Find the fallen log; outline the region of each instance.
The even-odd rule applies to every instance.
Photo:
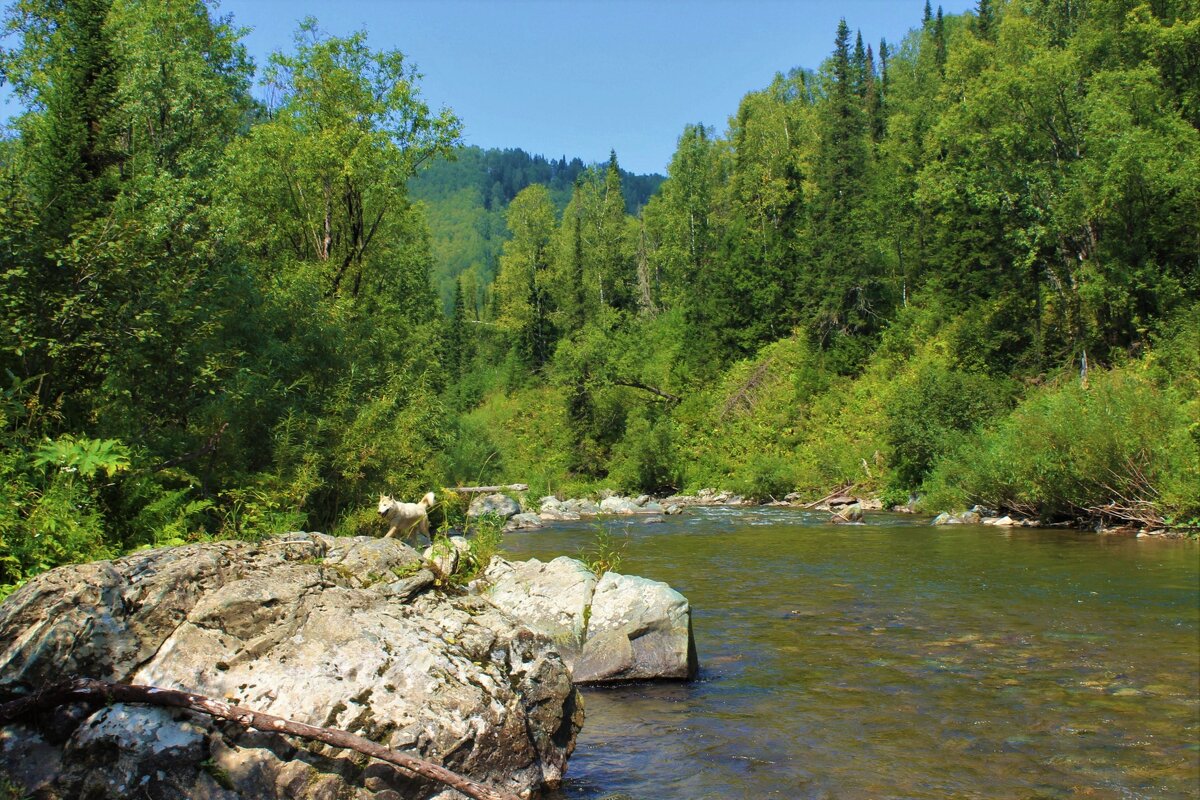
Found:
[[[518,800],[517,796],[492,789],[426,760],[388,748],[358,735],[338,730],[317,727],[233,705],[194,693],[142,685],[126,684],[81,678],[56,684],[24,697],[0,705],[0,725],[7,724],[30,714],[77,702],[101,705],[122,702],[183,709],[230,721],[245,727],[318,741],[335,747],[348,749],[396,765],[413,774],[448,786],[476,800]]]
[[[528,491],[529,485],[522,483],[513,483],[515,484],[486,486],[456,487],[447,487],[442,491],[452,492],[461,494],[466,493],[492,493],[504,491],[514,491],[519,492]]]

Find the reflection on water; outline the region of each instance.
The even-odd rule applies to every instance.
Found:
[[[865,526],[826,526],[827,515],[772,509],[698,509],[655,526],[629,520],[610,524],[612,532],[629,534],[620,571],[666,581],[689,597],[702,674],[699,682],[585,690],[587,719],[559,799],[594,798],[621,791],[641,800],[698,800],[702,798],[1194,798],[1200,796],[1200,549],[1196,541],[1163,541],[1067,532],[964,527],[933,528],[899,515],[869,515]],[[513,557],[579,555],[596,534],[593,526],[578,524],[507,535],[506,548]]]

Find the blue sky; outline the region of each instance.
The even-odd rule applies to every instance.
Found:
[[[924,0],[845,0],[841,2],[762,0],[495,0],[221,0],[219,13],[232,13],[237,23],[251,29],[245,43],[260,66],[272,50],[290,48],[297,21],[315,15],[324,30],[337,35],[364,28],[374,49],[399,49],[415,62],[424,75],[423,93],[433,107],[450,106],[464,122],[466,142],[486,147],[520,147],[532,153],[603,161],[614,148],[624,168],[637,172],[664,171],[685,123],[703,122],[723,131],[743,94],[768,84],[775,73],[797,67],[817,67],[831,50],[837,22],[842,16],[876,46],[881,36],[895,44],[920,21]],[[975,0],[942,0],[946,14],[974,8]]]

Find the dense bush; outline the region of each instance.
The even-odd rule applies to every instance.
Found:
[[[962,507],[976,502],[1049,520],[1074,519],[1157,523],[1188,520],[1200,515],[1200,449],[1188,430],[1195,422],[1163,391],[1133,367],[1093,373],[1087,386],[1076,380],[1034,391],[1011,413],[935,467],[926,504],[933,508]]]
[[[964,437],[1006,405],[1007,384],[979,374],[953,369],[937,363],[917,363],[911,372],[892,386],[886,407],[887,422],[882,436],[890,452],[890,484],[893,489],[909,490],[918,488],[937,461],[960,444]]]
[[[608,480],[617,488],[634,493],[668,494],[678,488],[680,484],[674,438],[674,427],[669,415],[654,416],[639,410],[627,424],[624,438],[616,445],[609,467]]]

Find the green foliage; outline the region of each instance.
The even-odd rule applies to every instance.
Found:
[[[62,564],[105,557],[112,554],[111,538],[105,528],[104,507],[100,497],[102,476],[129,467],[127,451],[117,442],[69,438],[43,443],[36,452],[26,449],[17,438],[6,436],[0,446],[0,590],[5,593],[27,577]]]
[[[476,518],[472,533],[468,540],[469,546],[467,554],[468,568],[456,573],[456,578],[465,584],[479,576],[501,550],[505,520],[494,514],[490,514]]]
[[[110,478],[130,467],[129,449],[117,440],[79,440],[68,433],[55,440],[45,440],[33,454],[34,467],[56,467],[60,472],[77,473],[84,478],[92,478],[99,472]]]
[[[623,558],[624,552],[629,542],[629,536],[628,531],[619,539],[612,534],[607,526],[600,524],[596,524],[593,539],[579,554],[579,559],[598,579],[608,572],[614,572],[619,568]]]
[[[1037,390],[995,426],[933,470],[928,507],[959,507],[971,501],[1033,515],[1045,520],[1086,518],[1094,520],[1160,523],[1167,517],[1187,519],[1200,514],[1200,449],[1188,430],[1195,422],[1162,391],[1133,368],[1095,374],[1087,387],[1076,381]]]
[[[604,483],[654,493],[713,485],[763,497],[849,485],[899,498],[925,486],[928,506],[984,501],[1048,516],[1187,520],[1196,516],[1200,405],[1197,244],[1200,240],[1200,89],[1193,64],[1199,30],[1194,2],[978,3],[974,16],[932,14],[897,47],[872,48],[840,24],[831,58],[817,71],[794,69],[744,97],[724,134],[698,124],[684,128],[666,180],[623,172],[613,152],[603,165],[457,147],[462,125],[450,110],[431,110],[403,53],[369,48],[365,32],[331,38],[305,20],[291,52],[273,54],[264,73],[271,106],[255,103],[242,34],[203,3],[159,0],[18,0],[9,7],[0,71],[25,108],[0,151],[0,359],[8,386],[0,394],[0,586],[65,562],[215,536],[255,538],[293,528],[376,534],[376,494],[416,496],[447,483],[527,482],[543,493],[581,493]],[[461,502],[448,498],[436,524],[459,524]]]
[[[949,368],[937,363],[916,363],[909,375],[894,384],[886,408],[887,422],[883,432],[884,439],[890,450],[891,482],[897,489],[910,490],[918,488],[934,464],[957,447],[965,436],[993,417],[1006,404],[1006,386],[983,375]]]
[[[623,438],[615,445],[612,459],[609,464],[608,481],[619,488],[633,493],[668,494],[682,485],[678,473],[678,458],[675,448],[674,424],[669,416],[663,414],[656,419],[645,411],[636,410],[627,422]]]

